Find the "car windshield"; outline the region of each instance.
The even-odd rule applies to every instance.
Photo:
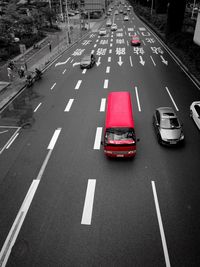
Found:
[[[109,128],[111,129],[107,129],[106,132],[105,137],[105,141],[111,141],[109,140],[116,141],[121,141],[128,140],[135,141],[135,134],[134,129],[130,128]]]
[[[91,57],[90,55],[85,55],[82,60],[83,61],[90,61]]]
[[[140,39],[136,36],[133,36],[132,39],[133,40],[137,40]]]
[[[166,118],[161,118],[161,120],[160,127],[166,129],[175,129],[180,128],[180,125],[178,119],[176,117],[172,118],[168,118],[170,117]]]

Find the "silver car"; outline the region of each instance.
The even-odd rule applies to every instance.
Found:
[[[153,123],[157,137],[159,143],[165,145],[175,145],[184,141],[184,136],[182,126],[176,114],[172,108],[170,107],[161,107],[156,109],[153,116]]]

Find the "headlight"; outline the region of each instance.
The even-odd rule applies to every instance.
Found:
[[[185,139],[184,138],[184,134],[182,132],[180,139],[181,140]]]

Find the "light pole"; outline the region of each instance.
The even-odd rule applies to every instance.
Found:
[[[151,5],[151,16],[153,12],[153,0],[152,0]]]
[[[193,17],[195,5],[196,5],[196,0],[194,0],[193,7],[192,8],[192,12],[191,19],[195,18]]]
[[[71,42],[70,38],[69,25],[69,20],[68,11],[67,4],[67,0],[65,0],[66,8],[65,22],[67,23],[67,29],[68,41],[69,45]],[[67,20],[66,22],[66,18],[67,16]]]

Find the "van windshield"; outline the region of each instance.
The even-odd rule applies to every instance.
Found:
[[[133,128],[109,128],[106,130],[105,137],[105,142],[107,142],[111,140],[114,141],[118,141],[131,140],[135,141],[135,132]]]

